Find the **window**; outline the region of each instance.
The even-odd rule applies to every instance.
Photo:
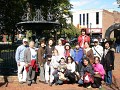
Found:
[[[80,15],[80,26],[81,24],[81,13]]]
[[[85,14],[83,14],[83,25],[85,25]]]
[[[86,19],[87,17],[87,22],[86,23],[88,28],[89,26],[89,14],[87,12]]]
[[[99,24],[99,12],[96,12],[96,24]]]

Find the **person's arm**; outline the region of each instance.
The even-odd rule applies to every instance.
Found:
[[[20,59],[20,47],[18,47],[15,54],[15,58],[17,63],[21,62],[19,61]]]

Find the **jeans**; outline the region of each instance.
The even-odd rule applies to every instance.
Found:
[[[44,74],[45,70],[44,65],[42,66],[39,65],[40,69],[40,81],[45,81],[45,72]]]
[[[82,85],[83,84],[83,80],[81,78],[78,82],[79,85]]]
[[[112,70],[108,71],[106,71],[105,80],[106,84],[112,84]]]

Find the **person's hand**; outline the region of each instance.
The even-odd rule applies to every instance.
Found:
[[[18,62],[17,65],[20,66],[20,62]]]
[[[76,61],[76,64],[78,64],[78,61]]]
[[[99,72],[94,72],[95,74],[99,74]]]
[[[30,64],[25,64],[25,67],[28,67],[29,65]]]
[[[81,76],[81,80],[83,80],[83,76]]]

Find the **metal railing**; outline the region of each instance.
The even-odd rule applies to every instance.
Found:
[[[7,75],[16,74],[17,70],[17,65],[15,59],[15,53],[17,46],[10,44],[0,44],[0,75]]]

